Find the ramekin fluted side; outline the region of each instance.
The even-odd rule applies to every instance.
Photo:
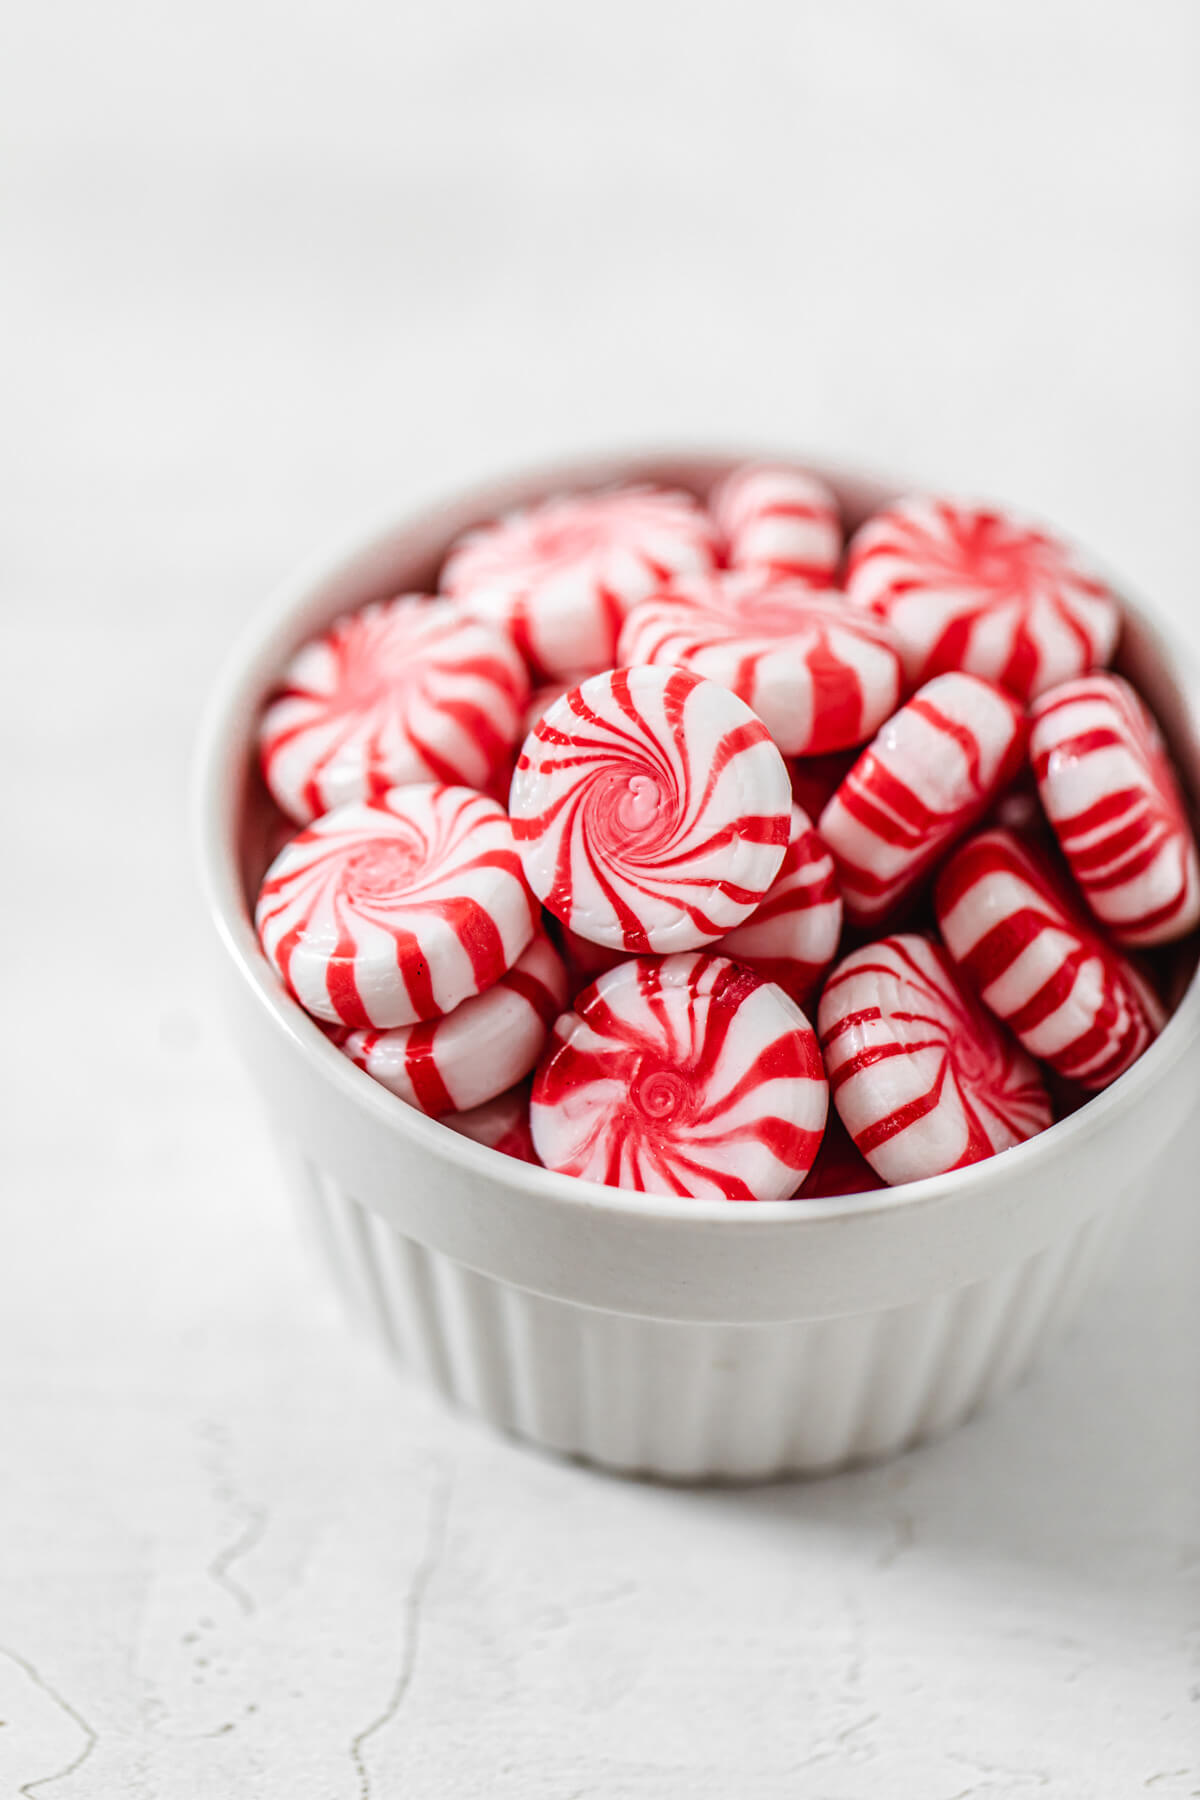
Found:
[[[309,1231],[350,1315],[397,1360],[429,1381],[452,1402],[500,1430],[554,1452],[627,1473],[680,1481],[756,1481],[788,1474],[826,1473],[893,1455],[949,1430],[1021,1379],[1046,1341],[1068,1325],[1118,1242],[1130,1210],[1128,1202],[1103,1210],[1046,1248],[979,1281],[899,1307],[827,1318],[755,1325],[676,1322],[596,1310],[530,1292],[479,1273],[407,1237],[310,1160],[289,1149],[288,1160]]]

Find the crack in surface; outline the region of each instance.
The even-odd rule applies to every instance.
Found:
[[[267,1509],[239,1502],[245,1522],[237,1535],[214,1555],[207,1566],[206,1572],[210,1579],[231,1596],[245,1617],[256,1612],[256,1603],[250,1591],[230,1572],[232,1565],[249,1553],[264,1535],[269,1517]]]
[[[270,1517],[269,1509],[250,1502],[239,1491],[230,1477],[228,1466],[230,1443],[228,1431],[218,1422],[206,1422],[200,1426],[200,1435],[209,1448],[208,1460],[213,1481],[212,1495],[219,1505],[239,1517],[242,1523],[236,1534],[216,1551],[205,1568],[208,1578],[231,1597],[241,1613],[248,1618],[256,1612],[256,1602],[250,1590],[231,1572],[233,1565],[245,1557],[262,1540]]]
[[[426,1595],[443,1553],[453,1485],[450,1473],[440,1469],[431,1485],[424,1545],[404,1600],[404,1632],[400,1664],[388,1698],[382,1710],[351,1739],[350,1756],[358,1775],[360,1800],[371,1800],[371,1783],[365,1757],[365,1744],[396,1718],[402,1708],[415,1676]]]
[[[46,1695],[84,1734],[85,1742],[79,1753],[66,1765],[45,1775],[23,1783],[17,1791],[22,1796],[30,1796],[37,1790],[74,1774],[88,1759],[99,1740],[99,1735],[79,1712],[39,1671],[29,1660],[8,1647],[0,1646],[0,1653],[24,1673],[31,1683]]]
[[[1050,1785],[1051,1776],[1043,1771],[1034,1769],[1023,1769],[995,1762],[961,1752],[946,1751],[947,1760],[957,1765],[974,1771],[990,1780],[1000,1779],[1043,1787]],[[983,1784],[976,1782],[963,1792],[966,1797],[976,1793]],[[963,1796],[954,1796],[952,1800],[963,1800]]]

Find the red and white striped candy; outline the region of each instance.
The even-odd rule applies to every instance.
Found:
[[[524,880],[508,817],[496,802],[470,789],[425,784],[392,789],[378,799],[339,807],[296,836],[271,865],[260,890],[255,921],[265,953],[294,997],[316,1018],[353,1027],[389,1028],[445,1014],[497,982],[528,944],[540,914]]]
[[[806,1004],[836,954],[842,926],[842,903],[832,857],[803,810],[793,806],[788,847],[779,874],[760,906],[746,923],[720,939],[714,949],[780,985],[800,1006]]]
[[[985,1012],[961,982],[943,947],[913,933],[881,939],[849,954],[827,980],[819,1008],[820,1038],[834,1104],[857,1148],[889,1186],[933,1176],[977,1162],[1036,1134],[1052,1123],[1051,1104],[1033,1061]]]
[[[512,967],[484,992],[466,1000],[448,1015],[392,1030],[351,1031],[340,1046],[347,1057],[405,1103],[434,1116],[468,1110],[494,1098],[530,1073],[541,1055],[550,1026],[567,1001],[567,979],[561,959],[543,933],[538,933]]]
[[[632,610],[621,631],[617,655],[621,663],[685,667],[734,691],[761,717],[781,751],[789,755],[815,755],[861,743],[893,712],[901,696],[902,672],[898,648],[889,628],[848,607],[843,597],[752,571],[730,570],[695,581],[682,581]]]
[[[466,618],[453,604],[408,595],[349,614],[298,652],[285,672],[281,690],[267,708],[260,729],[260,751],[266,783],[279,806],[299,824],[353,800],[375,798],[394,785],[432,781],[484,788],[519,740],[529,693],[529,678],[521,657],[501,631]]]
[[[713,491],[708,504],[726,542],[728,559],[732,566],[796,578],[822,587],[832,582],[842,552],[842,532],[837,499],[824,481],[799,469],[769,464],[747,464],[733,470]]]
[[[885,725],[848,774],[820,817],[818,829],[834,856],[847,916],[857,925],[878,922],[910,896],[946,849],[975,823],[1018,768],[1024,745],[1023,711],[1005,691],[974,676],[952,672],[929,681]]]
[[[536,726],[520,753],[509,799],[514,833],[529,884],[549,910],[581,937],[635,954],[698,948],[742,923],[760,903],[781,869],[789,835],[791,806],[788,772],[763,723],[728,690],[679,669],[643,667],[595,676],[554,704]]]
[[[816,1156],[826,1116],[827,1088],[814,1033],[801,1009],[778,988],[721,956],[678,955],[623,963],[603,976],[558,1021],[534,1082],[530,1120],[535,1148],[546,1167],[611,1186],[692,1197],[747,1201],[787,1199]]]
[[[1005,829],[980,832],[957,849],[940,872],[935,890],[936,914],[947,949],[969,984],[989,1010],[1012,1030],[1027,1050],[1063,1076],[1095,1091],[1108,1085],[1141,1055],[1165,1021],[1160,1002],[1146,983],[1087,921],[1050,866],[1032,845]]]
[[[714,525],[699,504],[687,494],[644,487],[629,487],[601,492],[558,495],[468,533],[448,554],[440,584],[475,616],[504,626],[533,669],[547,678],[581,669],[601,670],[612,665],[619,628],[628,608],[680,577],[713,568],[720,550]]]
[[[1088,568],[1076,550],[1043,529],[1006,512],[933,498],[912,498],[869,519],[851,539],[845,584],[851,601],[890,622],[902,644],[910,680],[919,683],[947,670],[964,670],[998,682],[1023,699],[1111,660],[1120,626],[1119,606],[1104,582]]]
[[[445,1115],[440,1122],[451,1130],[521,1162],[541,1166],[533,1145],[529,1124],[529,1082],[523,1082],[475,1108]]]
[[[1167,753],[1153,717],[1130,685],[1115,674],[1098,674],[1051,689],[1033,707],[1030,753],[1043,807],[1089,908],[1119,942],[1131,945],[1165,944],[1184,936],[1200,919],[1200,871],[1196,843]]]

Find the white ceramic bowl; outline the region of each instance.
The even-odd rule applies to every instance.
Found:
[[[339,612],[393,592],[429,586],[447,543],[468,524],[555,488],[639,476],[707,491],[729,458],[633,457],[556,469],[487,489],[403,523],[287,584],[237,648],[209,708],[198,761],[197,808],[202,880],[220,938],[229,1016],[329,1268],[352,1310],[397,1354],[460,1404],[526,1440],[621,1470],[679,1479],[755,1479],[884,1457],[949,1428],[1021,1375],[1046,1339],[1073,1316],[1134,1200],[1154,1188],[1156,1169],[1200,1087],[1200,981],[1194,976],[1161,1038],[1111,1089],[1031,1142],[959,1173],[854,1198],[738,1206],[635,1194],[576,1181],[502,1157],[407,1108],[345,1060],[283,991],[259,950],[252,925],[253,895],[269,854],[269,818],[252,748],[261,703],[292,648]],[[1119,661],[1156,708],[1194,792],[1200,787],[1200,689],[1186,673],[1187,658],[1131,606]],[[882,487],[829,473],[852,524],[889,496]]]

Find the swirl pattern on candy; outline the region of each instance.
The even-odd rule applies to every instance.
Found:
[[[493,1099],[531,1072],[541,1055],[549,1028],[567,1000],[567,981],[563,964],[545,935],[539,932],[510,969],[485,991],[469,999],[445,1016],[391,1030],[359,1030],[350,1032],[339,1046],[348,1058],[405,1103],[433,1116],[469,1110]]]
[[[946,671],[961,670],[994,680],[1022,699],[1110,661],[1121,623],[1116,599],[1073,548],[1043,529],[1006,512],[933,498],[911,498],[867,520],[850,542],[846,578],[848,598],[891,624],[903,647],[909,678],[919,683]]]
[[[1029,1138],[1052,1123],[1050,1102],[1033,1061],[988,1015],[959,980],[943,948],[916,934],[901,934],[864,947],[847,956],[826,982],[819,1009],[819,1029],[833,1102],[858,1150],[889,1185],[930,1177],[972,1164]]]
[[[316,1018],[354,1028],[389,1028],[445,1014],[498,981],[530,942],[539,914],[523,875],[508,818],[497,802],[466,788],[424,784],[392,789],[377,799],[345,806],[323,816],[289,843],[272,864],[261,886],[255,922],[266,955],[293,996]]]
[[[630,607],[683,575],[701,573],[715,566],[719,550],[716,528],[696,500],[684,493],[636,486],[598,492],[556,496],[467,533],[451,551],[442,570],[440,585],[475,616],[504,627],[533,669],[545,678],[612,666],[620,624]]]
[[[910,896],[946,849],[979,819],[1019,766],[1026,738],[1022,710],[1005,691],[975,676],[952,672],[929,681],[890,719],[853,767],[823,811],[817,828],[834,855],[847,916],[856,924],[868,925],[881,919]]]
[[[790,829],[791,799],[787,769],[762,722],[728,690],[682,670],[643,667],[597,675],[556,702],[540,720],[520,753],[509,800],[513,829],[529,884],[550,911],[581,937],[634,954],[699,948],[742,923],[764,898],[783,863]]]
[[[836,954],[842,926],[842,904],[832,857],[803,810],[793,806],[788,847],[780,871],[762,903],[747,922],[722,938],[713,948],[781,986],[800,1005],[807,1003]]]
[[[494,1098],[466,1111],[446,1114],[439,1121],[452,1131],[516,1160],[540,1166],[533,1144],[529,1124],[529,1081],[524,1081]]]
[[[677,582],[667,594],[655,596],[632,610],[621,631],[618,654],[621,663],[685,667],[732,690],[761,717],[781,751],[790,756],[822,754],[861,743],[893,712],[901,696],[902,672],[899,651],[889,628],[846,606],[844,597],[815,591],[794,580],[784,581],[754,571],[730,570],[700,580]]]
[[[837,498],[825,483],[812,474],[791,467],[768,464],[747,464],[734,469],[712,492],[708,505],[726,542],[729,563],[735,567],[796,578],[820,587],[832,583],[842,552],[842,532]]]
[[[1169,943],[1186,934],[1200,919],[1200,868],[1196,844],[1173,771],[1155,721],[1135,691],[1118,675],[1098,674],[1052,689],[1033,706],[1030,752],[1043,808],[1089,908],[1119,942],[1132,946]]]
[[[946,947],[965,979],[991,1013],[1007,1025],[1028,1051],[1063,1076],[1095,1091],[1108,1085],[1141,1055],[1163,1024],[1162,1008],[1146,981],[1088,923],[1043,856],[1009,830],[996,829],[978,833],[955,851],[940,873],[935,888],[935,908]]]
[[[722,956],[687,954],[625,962],[598,979],[558,1021],[532,1089],[531,1126],[535,1147],[545,1166],[611,1186],[704,1199],[756,1201],[788,1199],[814,1160],[826,1118],[827,1088],[814,1033],[801,1009],[779,989]]]
[[[285,671],[281,688],[264,713],[259,740],[264,776],[272,796],[289,817],[301,824],[350,801],[376,798],[394,785],[432,781],[484,788],[502,767],[521,736],[530,683],[523,661],[503,632],[465,617],[452,603],[408,595],[349,614],[299,651]]]

